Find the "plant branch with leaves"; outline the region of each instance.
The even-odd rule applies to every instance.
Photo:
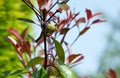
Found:
[[[34,78],[77,78],[76,74],[74,73],[70,67],[77,65],[84,57],[82,54],[72,54],[71,48],[78,38],[90,29],[91,25],[102,22],[106,22],[105,21],[104,19],[100,19],[98,18],[89,23],[89,21],[96,16],[103,14],[100,12],[93,14],[90,9],[86,9],[85,11],[86,15],[85,17],[78,17],[80,13],[72,13],[70,9],[70,6],[66,3],[70,1],[68,0],[55,0],[57,1],[49,0],[37,0],[38,8],[40,9],[37,9],[34,5],[31,0],[20,0],[23,2],[34,12],[37,18],[39,23],[37,23],[33,20],[26,18],[19,18],[17,19],[26,22],[35,24],[38,26],[40,26],[41,30],[42,30],[40,35],[36,40],[29,35],[27,33],[28,27],[25,29],[21,35],[15,29],[11,28],[8,29],[9,33],[16,37],[17,40],[16,40],[9,36],[7,38],[12,44],[16,50],[16,54],[18,57],[24,68],[25,69],[27,70],[27,77],[29,78],[33,77]],[[67,34],[68,34],[70,30],[74,28],[78,28],[79,30],[79,25],[84,22],[85,26],[82,31],[81,29],[79,33],[79,34],[71,44],[65,39],[66,35]],[[25,71],[21,71],[17,73],[15,73],[14,75],[19,74],[23,73]],[[63,47],[64,43],[68,51],[63,51],[65,50]],[[62,18],[62,14],[65,13],[66,13],[66,17],[64,18]],[[38,51],[35,50],[38,48],[40,48],[41,47],[39,46],[44,47]],[[63,36],[62,37],[59,41],[58,38],[59,36]],[[26,39],[26,37],[30,38],[31,40],[32,41]],[[35,43],[38,45],[31,45]],[[8,73],[10,74],[8,75],[12,75],[14,74]],[[41,45],[44,43],[44,46]],[[68,54],[65,53],[69,52],[68,53]]]

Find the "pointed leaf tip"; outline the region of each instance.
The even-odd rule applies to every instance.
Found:
[[[33,20],[26,18],[16,18],[19,20],[24,22],[35,23]]]
[[[106,22],[106,20],[104,19],[98,19],[94,20],[91,24],[102,23],[102,22]]]
[[[86,9],[86,13],[88,21],[92,16],[92,13],[90,9]]]

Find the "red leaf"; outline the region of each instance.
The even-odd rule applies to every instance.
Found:
[[[92,17],[92,13],[91,10],[87,9],[86,8],[87,20],[88,20]]]
[[[77,26],[81,23],[85,23],[86,21],[84,17],[80,18],[79,18],[74,25],[75,26]]]
[[[45,0],[37,0],[37,2],[39,6],[40,9],[45,3]]]
[[[57,32],[61,30],[61,28],[62,30],[66,23],[67,24],[69,21],[69,19],[62,19],[64,20],[59,20],[59,24],[57,25],[58,29],[57,27]]]
[[[111,77],[112,78],[117,78],[115,71],[111,69],[109,69],[109,74]]]
[[[9,35],[6,39],[11,42],[14,47],[15,49],[16,47],[17,42],[11,37]]]
[[[98,19],[94,20],[91,24],[101,23],[102,22],[106,22],[106,20],[104,19]]]
[[[11,42],[14,47],[19,55],[20,55],[20,49],[17,48],[20,46],[17,46],[18,44],[13,38],[8,36],[7,39],[7,40]]]
[[[80,54],[72,54],[68,56],[68,59],[69,63],[72,63],[70,62],[75,63],[83,59],[84,57]]]
[[[59,26],[63,24],[64,24],[68,23],[68,19],[64,19],[60,21]]]
[[[79,34],[79,36],[84,34],[89,28],[90,30],[90,27],[85,27]]]
[[[25,40],[27,33],[28,27],[25,29],[24,30],[22,33],[22,35],[21,35],[23,40]]]
[[[72,20],[74,20],[79,14],[79,12],[75,14],[73,14]]]
[[[91,16],[93,17],[103,14],[102,12],[98,12],[94,14]]]
[[[7,30],[19,40],[23,40],[22,39],[19,33],[17,33],[19,32],[13,29],[14,28],[10,28]]]
[[[85,57],[81,55],[81,56],[74,60],[76,61],[72,62],[73,63],[75,63],[80,61]]]
[[[72,15],[71,11],[66,10],[68,11],[66,11],[67,19],[71,19],[73,15]]]
[[[51,5],[52,0],[37,0],[38,5],[40,9],[45,9],[43,8],[49,9]]]
[[[28,42],[24,42],[24,45],[25,49],[29,56],[30,56],[30,43]]]
[[[38,40],[37,45],[35,47],[39,46],[44,40],[43,36],[42,38]]]

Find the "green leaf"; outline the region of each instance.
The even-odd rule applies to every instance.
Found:
[[[12,71],[11,70],[7,70],[7,71],[2,72],[4,76],[8,76]]]
[[[61,45],[58,41],[53,38],[53,41],[55,45],[57,54],[59,59],[64,63],[65,58],[65,54],[63,49]]]
[[[16,70],[9,75],[16,75],[20,74],[23,70]]]
[[[29,61],[27,66],[30,67],[31,67],[37,64],[40,64],[41,61],[45,59],[43,58],[37,57]]]
[[[35,23],[33,20],[26,18],[16,18],[19,20],[24,22]]]
[[[33,72],[32,77],[35,78],[47,78],[46,75],[47,77],[47,73],[43,67],[41,67],[41,69],[37,71],[37,70]]]
[[[64,65],[64,63],[59,59],[57,59],[55,60],[59,63],[57,64]]]
[[[56,65],[57,69],[60,71],[60,76],[63,78],[77,78],[76,74],[71,70],[73,69],[71,69],[66,65]]]

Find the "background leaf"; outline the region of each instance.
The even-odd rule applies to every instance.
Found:
[[[115,71],[111,69],[109,69],[109,74],[111,77],[112,78],[117,78]]]
[[[16,70],[9,75],[16,75],[20,74],[23,70]]]
[[[2,71],[3,75],[7,76],[13,71],[10,70],[8,70],[3,72]]]

